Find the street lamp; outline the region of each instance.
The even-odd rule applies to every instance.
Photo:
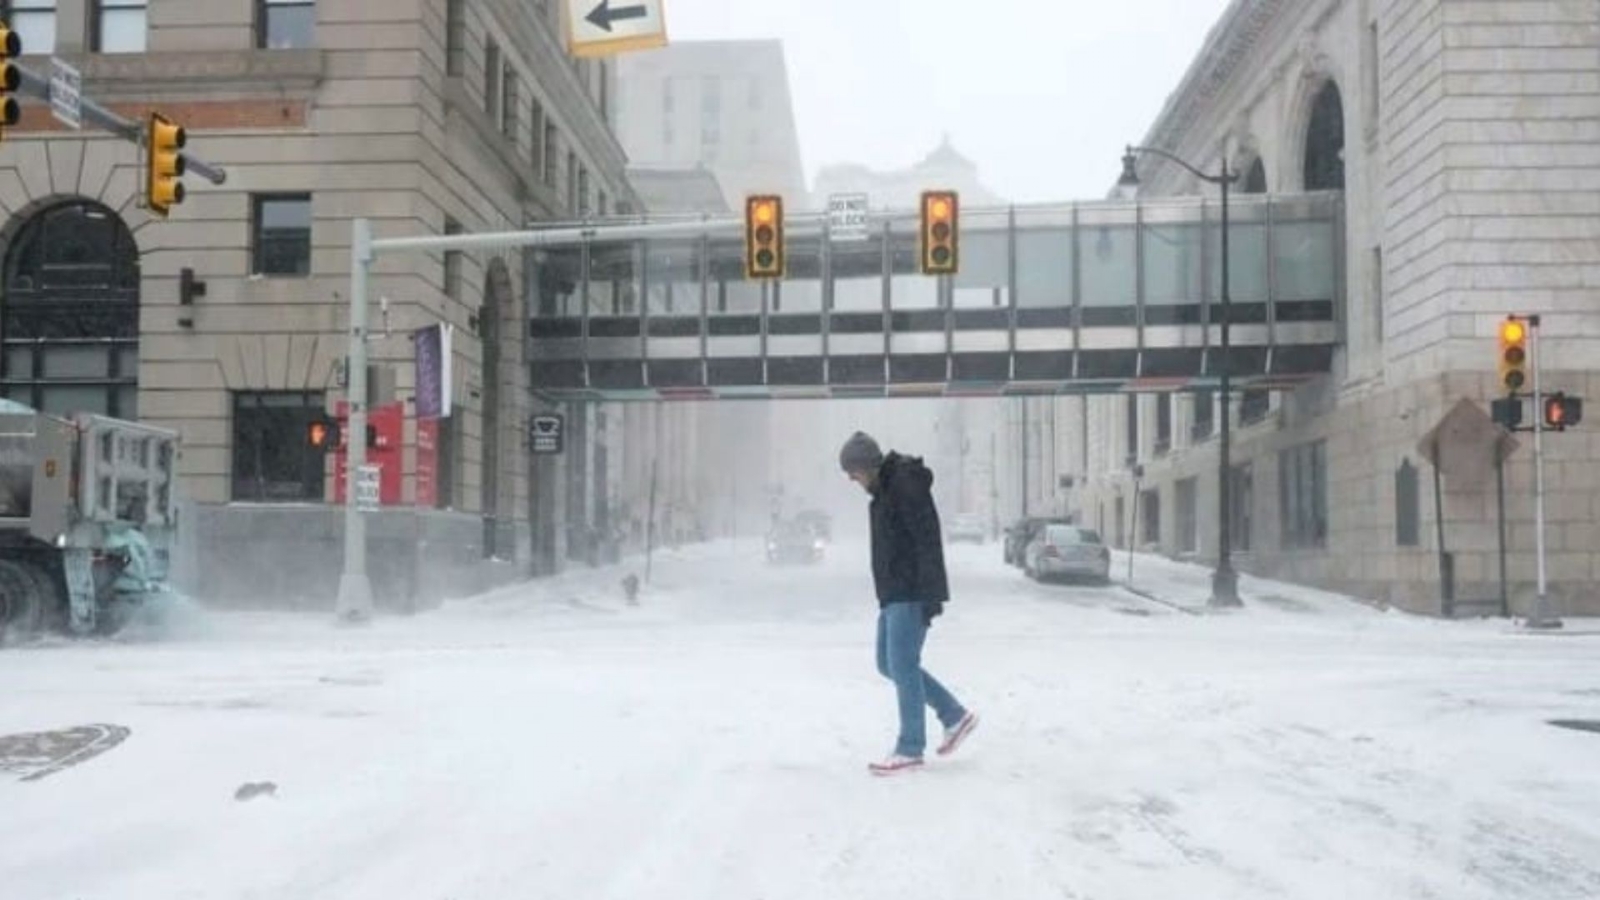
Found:
[[[1162,149],[1128,145],[1123,160],[1123,170],[1117,185],[1117,196],[1128,201],[1136,198],[1140,184],[1136,164],[1141,154],[1150,153],[1172,161],[1205,182],[1219,186],[1221,194],[1221,288],[1220,390],[1222,405],[1218,481],[1219,485],[1219,548],[1209,605],[1214,608],[1234,608],[1242,606],[1238,592],[1238,576],[1232,564],[1231,507],[1231,414],[1229,405],[1231,388],[1231,303],[1229,273],[1229,189],[1239,178],[1239,173],[1231,171],[1224,153],[1219,174],[1206,174],[1188,162]]]

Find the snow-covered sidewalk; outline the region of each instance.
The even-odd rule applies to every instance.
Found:
[[[1113,550],[1111,575],[1114,582],[1146,598],[1192,612],[1206,612],[1211,591],[1212,566],[1205,564],[1184,562],[1149,553],[1133,553],[1131,566],[1128,551]],[[1261,578],[1241,573],[1239,577],[1239,594],[1246,608],[1274,609],[1282,611],[1342,615],[1360,614],[1377,610],[1353,598],[1308,587]]]

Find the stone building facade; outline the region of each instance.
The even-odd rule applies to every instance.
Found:
[[[330,603],[339,559],[334,463],[303,440],[305,422],[338,404],[346,342],[351,219],[369,217],[377,237],[518,228],[535,221],[580,218],[635,204],[610,121],[614,76],[606,64],[572,59],[563,51],[557,3],[522,0],[172,0],[140,5],[61,0],[11,9],[30,67],[44,71],[53,52],[81,68],[85,93],[134,118],[156,107],[189,129],[189,150],[229,171],[221,187],[189,175],[187,200],[164,222],[142,211],[136,148],[103,134],[65,131],[34,103],[0,146],[0,252],[5,255],[3,393],[53,411],[96,410],[170,426],[182,432],[181,489],[186,499],[184,572],[189,590],[217,603]],[[532,404],[524,353],[536,255],[504,252],[383,255],[372,269],[372,357],[391,389],[374,399],[400,404],[399,444],[386,463],[400,469],[394,504],[375,517],[373,573],[381,604],[405,606],[465,592],[537,567],[549,570],[565,553],[565,482],[594,468],[570,457],[536,474],[523,439]],[[411,332],[440,322],[453,327],[454,415],[440,426],[436,501],[428,511],[414,508],[417,468]],[[207,288],[190,306],[179,303],[179,274],[187,267]]]
[[[1436,499],[1433,469],[1418,444],[1462,399],[1485,410],[1496,395],[1496,328],[1508,313],[1541,315],[1546,388],[1593,396],[1600,390],[1600,6],[1589,3],[1434,0],[1237,0],[1229,8],[1142,143],[1165,148],[1211,171],[1225,154],[1251,194],[1342,189],[1345,198],[1344,309],[1346,340],[1331,376],[1295,394],[1235,397],[1235,525],[1242,569],[1342,590],[1423,613],[1472,614],[1499,610],[1496,495],[1487,444],[1455,445]],[[1065,444],[1084,448],[1063,464],[1089,476],[1074,506],[1116,540],[1211,561],[1217,539],[1217,407],[1212,396],[1147,395],[1093,398]],[[1600,614],[1600,439],[1588,425],[1547,438],[1550,590],[1565,614]],[[1511,613],[1529,611],[1535,570],[1531,440],[1525,434],[1506,468]],[[1140,165],[1146,195],[1201,194],[1204,186],[1181,169],[1148,156]]]

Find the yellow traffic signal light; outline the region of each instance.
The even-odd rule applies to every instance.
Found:
[[[746,278],[751,279],[777,279],[783,277],[786,269],[784,251],[784,219],[782,198],[775,195],[757,195],[746,198]]]
[[[928,191],[921,195],[921,272],[930,275],[947,275],[957,273],[959,268],[959,200],[955,191]]]
[[[12,93],[19,89],[21,80],[21,72],[12,60],[22,54],[22,43],[19,35],[0,22],[0,139],[3,139],[3,129],[16,125],[20,118],[20,106]]]
[[[185,174],[185,163],[181,151],[186,143],[186,130],[159,113],[151,112],[149,119],[146,144],[147,148],[146,198],[148,210],[156,215],[166,218],[172,206],[182,203],[185,197],[185,188],[179,179]]]
[[[1528,325],[1517,317],[1509,317],[1499,326],[1499,347],[1498,370],[1500,387],[1511,395],[1521,391],[1527,383],[1526,367],[1528,362]]]

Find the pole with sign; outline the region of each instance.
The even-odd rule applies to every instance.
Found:
[[[58,58],[51,57],[52,71],[49,89],[49,98],[53,116],[67,126],[75,130],[80,130],[82,119],[81,76],[78,69]]]

